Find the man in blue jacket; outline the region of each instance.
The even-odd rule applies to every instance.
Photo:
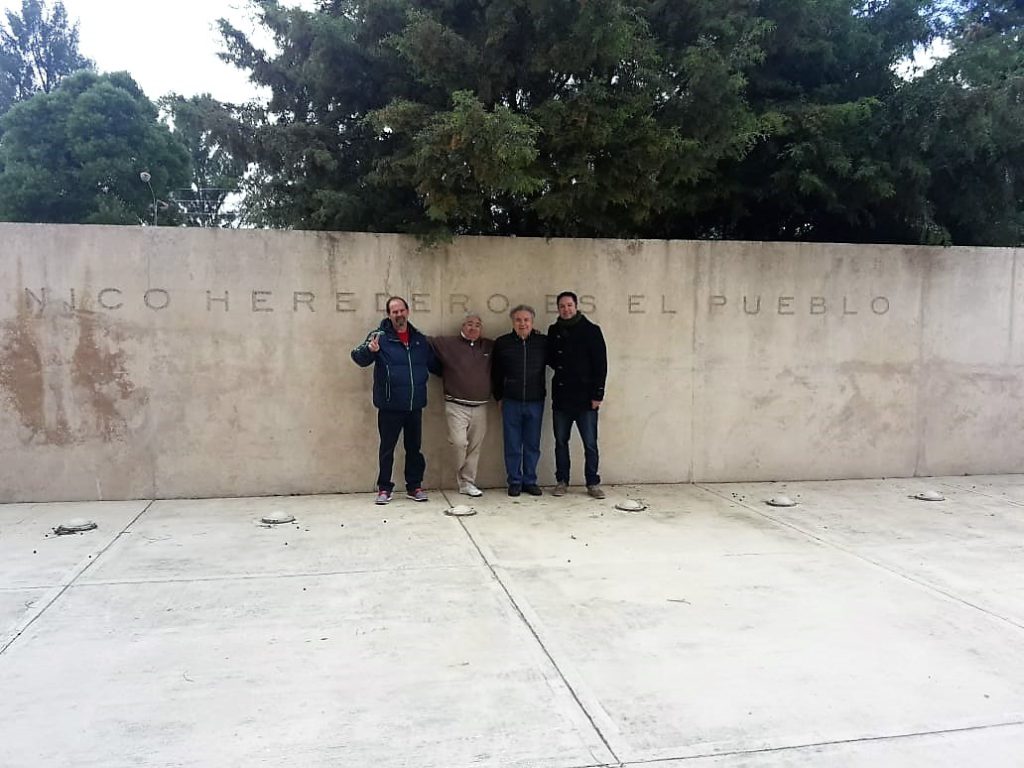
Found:
[[[422,488],[426,463],[421,451],[422,411],[427,402],[427,383],[430,372],[440,373],[440,368],[426,337],[408,322],[409,306],[403,298],[395,296],[388,299],[386,306],[387,317],[381,321],[379,328],[371,332],[363,343],[351,351],[351,357],[361,368],[374,364],[373,383],[373,404],[378,410],[378,429],[380,441],[376,504],[386,504],[391,501],[394,485],[391,479],[396,444],[400,433],[404,435],[405,461],[405,480],[408,498],[423,503],[429,499]]]

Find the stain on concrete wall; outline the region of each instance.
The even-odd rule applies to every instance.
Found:
[[[32,326],[32,321],[27,312],[19,312],[16,318],[0,323],[0,393],[17,415],[28,437],[23,433],[23,442],[41,442],[62,445],[70,442],[66,423],[55,423],[51,429],[47,424],[44,405],[45,398],[44,368],[37,341]]]
[[[83,432],[109,442],[123,436],[127,430],[130,414],[147,402],[145,393],[137,390],[127,371],[124,333],[112,328],[101,326],[99,317],[95,313],[79,311],[75,316],[78,322],[78,340],[71,361],[71,377],[76,393],[76,399],[84,408]]]
[[[112,442],[123,438],[148,399],[146,391],[135,386],[130,375],[124,333],[110,325],[110,321],[89,310],[80,309],[70,313],[43,312],[34,314],[21,305],[15,317],[0,323],[0,396],[17,416],[20,423],[19,438],[23,444],[64,446],[95,441]]]

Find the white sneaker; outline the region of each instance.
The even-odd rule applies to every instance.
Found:
[[[460,493],[472,497],[479,497],[483,495],[483,492],[473,484],[469,483],[460,489]]]

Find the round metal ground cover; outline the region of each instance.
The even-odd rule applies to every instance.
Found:
[[[445,514],[451,516],[472,516],[478,514],[476,509],[468,505],[461,505],[455,505],[446,510],[445,509]]]
[[[97,528],[97,524],[90,520],[83,518],[73,518],[54,528],[54,532],[59,535],[70,534],[92,530]]]
[[[624,511],[631,511],[633,512],[645,510],[647,508],[645,504],[640,501],[631,499],[626,499],[615,504],[615,508]]]
[[[915,494],[914,498],[919,500],[928,501],[945,501],[945,497],[937,491],[930,490]]]
[[[789,497],[784,495],[780,495],[771,498],[766,503],[771,506],[778,507],[791,507],[796,506],[796,502]]]
[[[274,525],[294,522],[294,516],[282,511],[278,511],[267,514],[261,518],[261,522],[271,525]]]

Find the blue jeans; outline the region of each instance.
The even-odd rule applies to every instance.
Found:
[[[544,407],[543,401],[529,402],[517,401],[505,398],[501,403],[502,411],[504,455],[508,485],[537,485],[536,469],[540,458],[540,444]]]
[[[378,413],[379,451],[379,473],[377,481],[378,490],[385,489],[389,491],[393,490],[392,473],[395,448],[400,434],[404,435],[405,459],[404,477],[407,491],[413,491],[417,488],[421,487],[425,470],[425,460],[420,449],[422,429],[422,410],[402,411],[389,411],[380,409]]]
[[[571,412],[552,410],[555,446],[556,481],[568,485],[570,478],[570,456],[568,444],[574,422],[583,442],[585,462],[585,481],[587,486],[600,484],[601,480],[598,470],[599,461],[598,438],[598,410],[589,409],[579,412]]]

